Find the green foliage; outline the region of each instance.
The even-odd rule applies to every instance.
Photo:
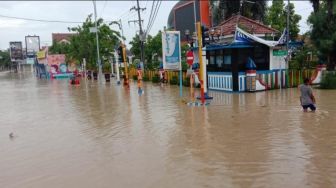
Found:
[[[106,73],[111,73],[111,65],[108,63],[104,63],[102,69],[103,67],[103,72]]]
[[[1,51],[0,49],[0,67],[9,67],[11,64],[10,55],[9,51]]]
[[[328,0],[327,3],[321,3],[319,9],[316,13],[312,12],[308,19],[308,23],[312,24],[312,28],[310,37],[320,54],[321,59],[326,59],[327,63],[327,70],[334,70],[336,62],[336,56],[335,58],[336,50],[336,11],[329,10],[332,3]]]
[[[152,78],[152,82],[155,83],[159,83],[160,82],[160,78],[158,74],[155,74]]]
[[[240,1],[216,0],[210,0],[210,5],[213,11],[212,12],[213,19],[214,21],[214,25],[217,25],[223,21],[229,18],[235,14],[238,14],[240,5]],[[267,8],[267,1],[265,0],[251,0],[248,2],[244,2],[241,9],[241,15],[256,20],[264,21],[266,8]]]
[[[187,77],[183,80],[183,86],[190,87],[190,77],[189,76]]]
[[[149,81],[149,77],[147,76],[143,76],[143,81]]]
[[[312,57],[316,57],[318,55],[317,52],[316,48],[313,46],[307,46],[307,45],[297,50],[292,56],[292,58],[289,63],[289,68],[292,69],[302,70],[303,69],[311,69],[315,68],[318,62],[316,61],[312,61]]]
[[[287,5],[286,7],[283,0],[275,0],[277,1],[272,1],[272,3],[271,7],[267,10],[265,22],[266,24],[271,25],[272,28],[276,29],[281,32],[286,28],[287,22]],[[295,40],[297,37],[300,30],[299,29],[299,21],[301,20],[301,16],[297,14],[295,14],[295,8],[293,3],[289,3],[289,8],[290,16],[289,14],[290,23],[289,27],[290,37],[291,40]]]
[[[84,23],[80,26],[69,28],[68,27],[69,31],[76,32],[77,34],[71,37],[70,41],[69,52],[67,55],[73,59],[76,59],[80,61],[84,58],[86,59],[88,67],[97,68],[97,54],[96,37],[95,33],[90,33],[90,27],[95,27],[95,23],[92,19],[92,15],[89,15],[86,19]],[[101,57],[107,57],[111,56],[110,52],[113,52],[116,45],[120,43],[120,33],[111,29],[108,25],[104,23],[103,19],[99,18],[97,21],[98,32],[99,38],[99,49]]]
[[[336,89],[336,72],[331,72],[327,71],[329,72],[325,72],[322,78],[320,86],[321,89]]]
[[[150,70],[154,70],[158,68],[160,64],[159,60],[158,62],[158,57],[162,57],[162,35],[160,30],[153,38],[150,34],[147,38],[144,45],[145,46],[144,50],[145,64],[145,68]],[[135,58],[141,59],[140,58],[141,53],[140,46],[140,42],[139,35],[135,35],[130,43],[132,46],[129,50],[134,54]]]
[[[49,49],[49,53],[52,54],[68,54],[70,51],[70,44],[66,43],[59,42],[53,41],[53,43],[51,47]]]
[[[177,85],[179,83],[178,78],[177,76],[173,76],[170,80],[170,84],[173,85]]]
[[[131,46],[130,50],[134,56],[134,58],[140,59],[141,52],[140,49],[140,39],[138,34],[136,34],[134,38],[133,36],[132,42],[131,40],[129,43]]]
[[[137,75],[133,75],[133,80],[138,80]]]

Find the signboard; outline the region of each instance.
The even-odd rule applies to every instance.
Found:
[[[39,36],[27,36],[25,37],[26,47],[26,51],[28,56],[31,55],[36,55],[36,54],[40,49],[40,41]]]
[[[273,50],[273,56],[286,56],[287,55],[287,51],[285,50]]]
[[[20,60],[24,59],[23,58],[22,46],[22,42],[11,42],[9,43],[10,45],[10,55],[11,61]]]
[[[194,59],[193,52],[190,50],[189,50],[186,55],[188,65],[190,65],[190,67],[193,63]]]
[[[27,58],[26,60],[26,64],[35,64],[35,59],[33,58]]]
[[[90,27],[89,29],[90,33],[96,33],[97,32],[97,28],[95,27]]]
[[[180,38],[180,32],[178,31],[165,31],[167,32],[162,32],[162,50],[163,60],[162,58],[163,63],[163,67],[164,69],[173,70],[180,70],[181,68],[181,57]]]

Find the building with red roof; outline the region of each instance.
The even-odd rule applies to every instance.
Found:
[[[52,40],[54,44],[54,42],[61,43],[70,43],[70,38],[75,35],[77,34],[73,33],[52,33]]]

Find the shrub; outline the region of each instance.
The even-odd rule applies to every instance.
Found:
[[[177,76],[173,76],[171,80],[170,78],[170,84],[173,85],[177,85],[178,83],[178,77]]]
[[[149,77],[148,76],[144,76],[143,79],[143,81],[149,81]]]
[[[159,83],[160,82],[160,78],[158,74],[155,74],[152,78],[152,82],[155,83]]]
[[[321,89],[336,89],[336,72],[325,72],[322,78],[320,86]]]
[[[186,77],[183,81],[183,86],[190,87],[190,77]]]
[[[138,80],[137,75],[133,75],[133,80],[137,80],[137,78]]]

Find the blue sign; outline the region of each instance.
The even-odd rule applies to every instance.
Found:
[[[163,61],[163,67],[164,69],[175,70],[180,70],[181,68],[181,57],[180,38],[180,32],[178,31],[167,31],[162,33],[162,41]]]
[[[236,30],[235,37],[236,42],[235,40],[235,42],[249,43],[253,42],[253,39],[252,39],[243,33],[238,30]]]

